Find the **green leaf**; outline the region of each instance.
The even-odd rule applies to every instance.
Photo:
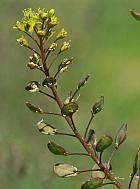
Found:
[[[53,154],[58,155],[66,155],[66,150],[64,148],[57,144],[53,142],[50,142],[49,140],[48,147],[48,148]]]
[[[111,145],[113,141],[112,137],[111,137],[107,135],[104,136],[97,142],[96,147],[96,151],[98,152],[102,152]]]

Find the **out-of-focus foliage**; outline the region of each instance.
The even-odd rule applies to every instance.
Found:
[[[73,89],[77,86],[77,81],[87,74],[91,75],[86,87],[81,90],[81,96],[79,100],[81,104],[75,118],[81,132],[85,126],[90,115],[91,104],[101,95],[105,96],[105,104],[100,116],[97,115],[93,126],[97,133],[102,136],[102,130],[114,136],[121,124],[127,121],[128,125],[128,134],[126,142],[120,147],[121,149],[113,160],[114,169],[116,170],[115,174],[126,178],[123,182],[125,183],[129,178],[135,152],[139,145],[139,119],[140,103],[139,105],[140,89],[139,85],[140,77],[140,57],[139,53],[140,49],[140,23],[131,17],[128,11],[130,8],[139,11],[140,9],[140,2],[137,0],[133,1],[125,0],[110,1],[94,0],[73,0],[69,1],[65,0],[47,0],[34,1],[0,0],[0,22],[1,20],[0,34],[1,38],[0,43],[0,62],[1,66],[0,73],[1,88],[0,99],[1,104],[0,113],[0,120],[1,124],[0,131],[0,188],[11,189],[25,189],[23,188],[46,189],[71,188],[71,182],[75,187],[79,188],[79,183],[85,181],[86,175],[79,176],[73,179],[69,179],[65,182],[58,178],[50,170],[56,159],[47,150],[47,144],[50,139],[49,135],[40,135],[36,126],[36,122],[40,121],[40,115],[37,116],[29,112],[25,105],[26,100],[35,104],[40,104],[44,111],[45,107],[55,110],[56,106],[52,107],[52,103],[46,98],[46,104],[44,104],[44,97],[34,93],[34,97],[29,93],[24,90],[27,81],[37,78],[40,82],[41,75],[36,71],[32,70],[27,71],[26,64],[30,61],[27,59],[29,52],[21,50],[15,41],[16,35],[12,28],[17,18],[21,19],[21,10],[30,7],[34,9],[43,8],[55,8],[57,14],[60,19],[60,26],[64,27],[69,33],[72,40],[71,45],[72,49],[68,53],[70,57],[73,56],[75,60],[71,67],[60,81],[61,87],[59,90],[64,100],[67,96],[69,89]],[[57,129],[62,128],[67,132],[66,124],[59,119],[44,116],[44,121],[50,121]],[[74,158],[73,157],[68,159],[73,164],[78,163],[77,167],[86,167],[86,165],[92,166],[92,162],[87,162],[84,156],[82,161],[78,162],[78,157]],[[69,144],[68,148],[71,151],[78,148],[83,149],[70,139],[60,138],[58,143],[63,144],[65,139]],[[111,185],[106,188],[113,188]],[[108,157],[107,153],[104,158]]]

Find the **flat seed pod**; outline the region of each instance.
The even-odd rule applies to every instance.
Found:
[[[105,177],[105,173],[101,171],[92,171],[91,175],[91,179],[99,178],[104,179]],[[96,169],[100,169],[100,167],[96,164],[95,164],[92,169],[95,170]]]
[[[140,21],[140,13],[132,10],[129,10],[131,14],[136,20]]]
[[[57,130],[57,129],[48,124],[43,121],[43,119],[36,124],[36,125],[40,133],[41,132],[42,134],[51,135],[55,135]]]
[[[47,145],[49,150],[54,154],[57,155],[65,155],[66,154],[66,150],[64,148],[57,144],[53,142],[51,142],[49,141],[48,145]]]
[[[112,137],[111,137],[107,135],[104,136],[97,142],[96,149],[97,152],[102,152],[111,145],[113,141]]]
[[[71,165],[67,164],[57,164],[55,165],[54,166],[54,172],[57,176],[65,178],[68,177],[72,176],[76,176],[78,173],[78,169],[75,167]]]
[[[93,180],[87,181],[81,186],[81,189],[95,189],[101,187],[103,183],[103,179],[99,178],[94,178]]]
[[[65,116],[72,116],[77,110],[78,112],[78,104],[74,102],[70,102],[66,104],[65,103],[61,111],[62,115]]]
[[[25,87],[26,90],[32,92],[38,92],[39,90],[40,84],[36,81],[30,81],[30,83],[29,81]]]
[[[53,86],[54,85],[56,85],[56,79],[52,77],[46,77],[46,79],[42,82],[42,86],[46,87],[50,87],[49,88]]]
[[[42,114],[43,112],[43,110],[39,107],[35,106],[28,102],[26,102],[26,105],[32,112]]]
[[[115,147],[117,148],[125,141],[127,133],[127,124],[123,124],[121,128],[119,130],[115,138]]]
[[[99,100],[93,105],[92,109],[92,113],[95,114],[99,113],[103,108],[104,104],[104,96],[101,96]]]

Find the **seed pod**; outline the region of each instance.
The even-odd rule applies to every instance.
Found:
[[[137,153],[136,153],[133,165],[133,173],[130,175],[135,175],[137,173],[138,169],[140,169],[140,148],[138,148]],[[139,171],[140,171],[140,170],[139,170]]]
[[[140,21],[140,13],[137,12],[130,9],[131,10],[129,10],[131,14],[136,20]]]
[[[96,164],[95,164],[92,169],[93,169],[92,173],[91,174],[91,179],[100,178],[100,179],[104,179],[105,177],[105,173],[104,172],[100,170],[98,171],[93,171],[101,168]]]
[[[25,87],[26,90],[32,92],[38,92],[39,90],[40,84],[36,81],[30,81],[30,83],[29,81]]]
[[[97,152],[102,152],[111,145],[113,141],[112,137],[111,137],[107,135],[104,136],[97,142],[96,149]]]
[[[26,105],[32,112],[41,114],[44,113],[42,109],[39,107],[37,107],[28,102],[26,102]]]
[[[103,109],[104,101],[104,96],[101,96],[99,100],[100,101],[97,101],[94,105],[92,109],[92,113],[95,114],[96,114],[102,110]]]
[[[61,114],[64,116],[72,116],[77,110],[78,112],[78,104],[75,102],[70,102],[66,104],[65,103],[61,111]]]
[[[47,145],[49,150],[54,154],[57,155],[66,155],[66,150],[64,148],[57,144],[53,142],[51,142],[49,141],[48,145]]]
[[[125,141],[127,133],[127,124],[123,124],[121,128],[119,130],[115,138],[115,147],[117,150],[119,146]]]
[[[78,87],[78,89],[84,86],[88,80],[90,76],[91,75],[87,75],[83,80],[79,82]]]
[[[55,165],[54,166],[54,172],[57,176],[65,178],[68,177],[72,176],[76,176],[78,173],[78,169],[75,167],[71,165],[67,164],[57,164]]]
[[[50,87],[49,88],[53,86],[54,85],[56,85],[56,79],[52,77],[46,77],[46,79],[42,82],[42,86],[46,87]]]
[[[45,123],[43,119],[36,124],[36,125],[40,133],[41,132],[42,134],[51,135],[55,135],[57,131],[58,130],[47,123]]]
[[[86,181],[81,187],[81,189],[95,189],[101,187],[103,183],[103,179],[97,178],[92,179],[94,180]]]

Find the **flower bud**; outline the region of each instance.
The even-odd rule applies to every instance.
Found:
[[[24,23],[17,21],[15,26],[12,28],[17,29],[20,31],[25,31],[25,27]]]
[[[64,59],[61,63],[58,68],[59,71],[60,69],[62,73],[65,69],[67,69],[69,65],[73,62],[73,57],[69,59]]]
[[[52,77],[46,77],[46,79],[42,82],[42,86],[46,87],[50,87],[49,88],[53,86],[54,85],[56,85],[56,79]]]
[[[57,144],[53,142],[51,142],[49,141],[48,145],[47,145],[49,150],[54,154],[57,155],[66,155],[66,150],[64,148]]]
[[[98,152],[102,152],[111,145],[113,141],[112,137],[111,137],[107,135],[104,136],[97,142],[96,147],[96,151]]]
[[[28,102],[26,102],[26,105],[32,112],[41,114],[44,113],[42,109],[39,107],[37,107]]]
[[[57,176],[65,178],[68,177],[72,176],[76,176],[78,173],[78,169],[75,167],[71,165],[67,164],[57,164],[55,165],[54,166],[54,172]]]
[[[40,133],[41,132],[42,134],[51,135],[55,135],[57,131],[57,129],[53,127],[49,124],[44,122],[43,118],[42,120],[37,123],[36,125]]]
[[[48,27],[51,28],[52,28],[58,24],[58,18],[55,16],[51,16],[51,18],[49,20]]]
[[[38,92],[39,90],[40,84],[36,81],[31,81],[28,83],[27,84],[25,87],[26,90],[32,92]]]
[[[18,39],[17,40],[17,41],[21,46],[28,47],[28,41],[24,38],[26,37],[22,36]]]
[[[48,16],[50,19],[53,15],[54,17],[55,11],[54,9],[50,9],[48,12]]]
[[[97,101],[94,105],[92,109],[92,113],[95,114],[96,114],[102,110],[103,108],[104,102],[104,98],[102,95],[99,100],[100,101]]]
[[[55,51],[56,47],[57,47],[57,43],[52,43],[48,49],[48,51]]]
[[[119,130],[115,138],[115,147],[117,150],[119,146],[125,141],[127,133],[127,124],[123,124],[121,128]]]
[[[66,30],[63,28],[62,28],[60,32],[58,34],[56,38],[57,40],[62,39],[68,36],[66,35],[68,34]]]
[[[46,30],[37,30],[37,34],[40,36],[45,36],[46,34]]]
[[[81,187],[81,189],[95,189],[101,187],[103,183],[103,179],[99,178],[95,178],[89,181],[86,181]]]
[[[71,116],[76,112],[78,111],[78,104],[75,102],[70,102],[66,104],[65,103],[62,109],[61,110],[62,115],[65,116]]]
[[[40,67],[36,64],[32,62],[28,62],[26,65],[28,68],[33,69],[39,68]]]
[[[59,54],[69,49],[70,47],[70,42],[72,41],[67,41],[69,42],[63,42],[62,46],[61,46]]]

